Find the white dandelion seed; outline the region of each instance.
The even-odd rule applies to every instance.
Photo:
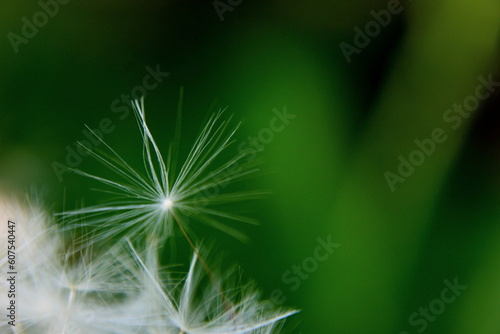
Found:
[[[204,288],[202,282],[206,275],[203,268],[197,262],[197,256],[193,256],[189,271],[185,278],[179,282],[170,276],[163,280],[159,276],[158,263],[153,252],[143,259],[134,248],[133,244],[129,241],[127,242],[139,266],[144,272],[142,295],[138,300],[135,309],[141,312],[131,312],[144,314],[141,318],[148,324],[148,333],[153,334],[236,334],[251,333],[255,334],[272,333],[278,333],[283,320],[296,313],[295,310],[288,311],[272,310],[267,309],[259,299],[259,294],[249,286],[228,288],[220,279]]]
[[[146,174],[143,175],[130,165],[115,151],[96,135],[109,153],[95,152],[82,145],[88,154],[116,173],[120,178],[116,180],[107,179],[78,170],[72,169],[77,173],[100,182],[109,187],[111,192],[119,197],[116,201],[108,204],[85,208],[60,214],[73,227],[79,227],[82,216],[85,220],[84,226],[96,227],[94,242],[119,236],[130,237],[133,241],[145,235],[165,241],[176,225],[187,238],[192,232],[188,222],[190,218],[206,223],[238,238],[245,239],[244,234],[220,221],[225,220],[254,223],[253,219],[218,210],[214,206],[263,196],[262,191],[225,193],[221,192],[229,182],[239,180],[258,170],[250,166],[249,151],[241,151],[225,162],[218,162],[221,156],[234,141],[234,136],[240,124],[230,128],[231,118],[222,121],[223,110],[212,115],[198,137],[178,172],[175,167],[180,133],[180,123],[176,128],[175,142],[171,144],[166,162],[147,125],[143,102],[135,100],[134,104],[135,112],[143,140],[143,158]]]

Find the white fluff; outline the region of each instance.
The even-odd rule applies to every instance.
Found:
[[[96,135],[108,152],[104,153],[97,153],[83,146],[90,155],[117,174],[117,180],[106,179],[74,168],[75,173],[88,177],[106,185],[119,198],[112,203],[65,212],[61,214],[72,226],[81,226],[81,217],[85,218],[84,227],[97,227],[97,232],[92,241],[105,240],[119,236],[134,238],[138,236],[149,235],[164,241],[177,227],[185,235],[191,235],[188,220],[192,218],[210,225],[241,239],[245,238],[238,230],[222,223],[223,220],[256,223],[253,219],[218,210],[214,206],[262,196],[263,192],[259,191],[228,193],[223,191],[229,182],[234,182],[256,171],[247,161],[249,151],[240,151],[226,162],[217,162],[221,155],[234,141],[234,135],[239,126],[230,127],[231,119],[222,120],[223,110],[210,117],[180,169],[176,170],[177,150],[179,143],[172,143],[166,163],[147,125],[143,102],[134,101],[135,112],[144,143],[143,157],[146,175],[140,172],[126,162],[123,158]]]

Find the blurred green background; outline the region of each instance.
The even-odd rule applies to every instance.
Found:
[[[57,13],[40,24],[36,32],[22,27],[44,7],[38,1],[5,1],[1,3],[0,86],[0,190],[9,196],[31,192],[43,198],[49,210],[58,211],[81,203],[96,204],[106,197],[90,190],[92,183],[66,172],[59,181],[53,169],[53,162],[65,163],[67,147],[84,138],[85,125],[96,129],[103,118],[109,118],[115,128],[103,138],[134,165],[141,166],[141,141],[132,115],[121,120],[122,94],[137,93],[149,68],[169,73],[157,87],[146,92],[146,108],[153,133],[164,150],[172,137],[180,86],[184,87],[183,153],[188,149],[209,113],[210,106],[227,109],[244,122],[237,140],[242,143],[268,127],[276,109],[296,116],[262,148],[260,175],[245,182],[241,187],[272,190],[268,199],[250,203],[246,212],[260,221],[262,226],[239,226],[252,240],[244,245],[222,233],[201,227],[204,239],[217,240],[216,251],[243,268],[245,277],[254,279],[266,298],[279,295],[279,304],[303,310],[287,322],[285,333],[500,333],[500,199],[499,118],[500,94],[497,87],[455,130],[442,118],[447,110],[475,95],[479,76],[500,81],[499,60],[500,1],[494,0],[385,1],[377,0],[344,0],[296,2],[275,1],[68,1],[60,4]],[[414,141],[428,139],[435,128],[441,128],[447,136],[414,172],[391,191],[384,175],[386,171],[397,174],[400,154],[406,159],[418,148]],[[366,46],[358,47],[348,63],[340,45],[356,46],[357,27],[363,32],[375,14],[394,6],[402,10],[389,16],[391,22],[373,33]],[[442,290],[456,279],[468,288],[451,303],[440,304]],[[323,261],[317,259],[318,238],[342,245]],[[90,171],[100,170],[98,164],[86,156],[78,167]],[[419,310],[431,306],[428,319]]]

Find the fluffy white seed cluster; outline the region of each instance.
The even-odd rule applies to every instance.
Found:
[[[175,172],[172,151],[165,162],[146,124],[143,104],[135,101],[136,113],[144,141],[144,159],[147,176],[142,176],[109,147],[110,155],[98,154],[89,150],[89,154],[117,173],[123,180],[108,180],[80,171],[76,172],[108,185],[122,198],[111,204],[66,212],[63,216],[72,228],[83,227],[91,231],[82,238],[75,238],[65,230],[58,230],[52,217],[43,212],[39,206],[28,203],[23,205],[0,197],[2,223],[9,219],[15,222],[16,281],[15,286],[16,316],[14,324],[0,321],[0,332],[7,334],[81,334],[129,334],[171,334],[245,333],[268,334],[280,332],[284,320],[297,311],[270,310],[251,285],[235,286],[229,283],[232,274],[215,275],[203,260],[201,250],[196,248],[187,274],[180,275],[165,269],[159,262],[159,251],[177,227],[194,247],[187,224],[191,216],[224,230],[228,227],[217,222],[217,218],[230,220],[251,221],[242,217],[210,208],[214,204],[227,203],[251,197],[258,193],[204,194],[204,190],[245,176],[254,171],[245,167],[241,160],[246,156],[242,151],[227,162],[213,163],[231,142],[236,128],[227,133],[228,121],[220,122],[221,113],[214,115],[209,121],[179,171]],[[0,306],[4,311],[11,301],[7,298],[10,284],[3,279],[0,283]],[[0,272],[9,272],[7,244],[0,242]],[[2,226],[0,237],[7,241],[7,230]]]

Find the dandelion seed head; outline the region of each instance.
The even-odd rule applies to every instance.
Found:
[[[168,272],[162,279],[159,275],[157,254],[140,255],[128,240],[129,248],[138,266],[144,273],[142,296],[138,298],[134,313],[138,315],[140,319],[148,319],[149,333],[172,333],[199,334],[204,333],[247,334],[269,334],[279,332],[279,328],[285,319],[298,312],[294,310],[268,309],[265,303],[261,301],[259,293],[250,285],[234,286],[231,279],[235,273],[229,272],[213,276],[209,285],[203,283],[207,274],[194,255],[188,273],[180,280],[175,279]]]
[[[240,222],[254,224],[254,219],[223,211],[219,205],[238,202],[247,199],[258,198],[264,194],[259,191],[224,191],[228,183],[240,180],[257,171],[248,158],[252,151],[240,150],[226,161],[222,160],[230,146],[234,146],[235,136],[240,124],[232,125],[232,117],[224,119],[222,110],[212,115],[195,141],[187,155],[181,155],[178,151],[180,139],[175,136],[165,159],[146,122],[143,100],[136,100],[133,104],[136,117],[143,141],[143,162],[146,174],[137,170],[126,162],[121,156],[94,133],[107,152],[95,152],[85,146],[81,147],[91,156],[111,170],[116,174],[117,179],[107,179],[75,169],[71,171],[101,183],[112,189],[104,190],[118,195],[114,201],[109,203],[65,212],[61,214],[68,228],[90,228],[93,242],[105,241],[119,236],[139,240],[141,235],[154,236],[163,242],[173,233],[179,230],[186,235],[194,233],[188,227],[190,219],[203,223],[225,232],[241,240],[246,240],[245,236],[228,223]],[[180,131],[180,124],[176,129]]]
[[[218,162],[220,156],[234,141],[234,134],[238,127],[231,129],[228,125],[231,119],[222,120],[222,111],[212,116],[180,166],[176,168],[177,149],[170,150],[165,161],[146,124],[142,101],[134,101],[136,116],[144,142],[143,160],[146,174],[138,172],[94,133],[98,139],[109,152],[100,154],[83,147],[89,154],[120,176],[117,180],[109,180],[77,170],[73,171],[107,185],[118,198],[108,204],[86,208],[62,214],[73,230],[78,227],[97,227],[96,231],[74,239],[77,235],[68,236],[37,203],[23,203],[0,196],[0,217],[2,221],[13,220],[16,235],[17,277],[20,288],[16,296],[20,306],[16,320],[23,327],[18,333],[113,334],[208,334],[270,334],[279,332],[284,320],[297,311],[279,309],[269,310],[254,287],[234,285],[232,272],[218,274],[211,271],[190,239],[187,232],[191,217],[237,236],[239,232],[222,223],[218,219],[252,223],[253,220],[219,210],[213,207],[259,196],[261,192],[246,192],[218,193],[231,181],[243,178],[257,170],[245,164],[248,152],[240,152],[226,162]],[[158,251],[171,235],[174,225],[184,233],[195,253],[185,276],[162,268]],[[7,243],[0,242],[0,271],[8,272]],[[10,282],[0,279],[0,305],[6,305]],[[95,240],[110,240],[120,235],[124,238],[111,247],[93,247]],[[10,233],[5,223],[0,228],[0,237],[6,240]],[[0,326],[0,333],[12,332],[5,321]],[[137,251],[132,240],[137,241]]]

